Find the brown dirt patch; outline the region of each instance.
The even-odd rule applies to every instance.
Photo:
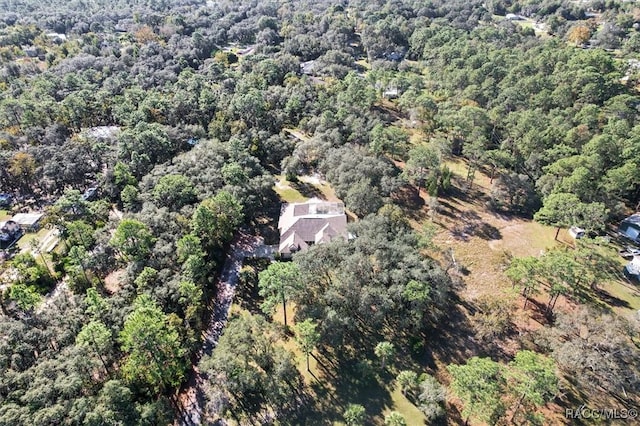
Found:
[[[116,292],[120,290],[123,281],[126,274],[126,269],[120,269],[111,273],[105,277],[104,281],[104,285],[105,289],[111,294],[115,294]]]

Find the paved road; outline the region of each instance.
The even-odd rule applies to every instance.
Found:
[[[240,270],[245,257],[268,257],[269,251],[262,238],[253,236],[240,231],[232,243],[217,283],[217,296],[212,302],[212,314],[207,327],[203,334],[203,345],[198,357],[198,361],[189,374],[189,380],[183,387],[178,395],[179,413],[175,424],[181,426],[190,426],[203,424],[202,416],[205,402],[204,394],[207,383],[206,379],[198,367],[199,361],[203,355],[210,355],[215,347],[227,321],[229,310],[233,300]],[[222,421],[217,424],[227,424]]]

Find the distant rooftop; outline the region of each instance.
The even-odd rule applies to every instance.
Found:
[[[640,226],[640,213],[636,213],[632,215],[623,220],[623,222],[629,223]]]
[[[120,126],[96,126],[85,130],[86,136],[95,138],[99,139],[103,139],[110,138],[116,135],[120,130]]]
[[[39,220],[43,217],[44,213],[19,213],[13,216],[12,220],[22,226],[32,226],[38,223]]]

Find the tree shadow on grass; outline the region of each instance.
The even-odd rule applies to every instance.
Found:
[[[314,382],[310,385],[316,396],[314,404],[310,404],[296,416],[294,424],[309,425],[317,425],[319,420],[322,419],[322,424],[330,424],[343,419],[343,414],[349,404],[361,404],[365,409],[369,420],[381,416],[384,409],[392,405],[392,397],[384,385],[393,379],[389,370],[379,371],[374,367],[367,364],[367,367],[363,368],[364,363],[354,359],[348,360],[344,359],[339,362],[338,373],[329,377],[324,372],[314,375]],[[372,424],[371,420],[366,424]]]
[[[420,210],[425,204],[424,199],[420,195],[418,190],[412,185],[404,185],[393,193],[391,198],[399,205],[412,211]]]
[[[465,303],[454,295],[451,305],[445,314],[439,321],[437,328],[432,331],[427,337],[427,344],[435,358],[439,359],[443,364],[464,364],[469,358],[483,354],[483,346],[478,343],[473,326],[468,319],[465,310]]]
[[[260,305],[263,299],[259,296],[258,277],[259,272],[267,268],[270,263],[268,259],[256,258],[246,258],[241,271],[241,276],[237,283],[235,300],[243,310],[244,308],[252,314],[263,314]]]
[[[470,210],[459,213],[456,217],[459,218],[459,222],[450,231],[452,236],[458,240],[467,241],[472,237],[476,236],[485,240],[498,240],[502,239],[502,235],[499,229],[483,221],[481,217],[475,212]]]
[[[619,298],[602,289],[592,290],[593,298],[602,302],[611,307],[623,308],[627,309],[631,309],[631,305],[625,300]]]
[[[289,182],[290,187],[296,190],[306,198],[316,198],[325,199],[324,195],[318,188],[311,184],[300,181],[295,182]]]
[[[278,244],[280,235],[277,227],[278,219],[280,214],[282,203],[279,197],[275,191],[271,190],[264,196],[258,211],[254,212],[250,222],[250,228],[249,232],[253,235],[264,237],[265,244],[269,245]]]

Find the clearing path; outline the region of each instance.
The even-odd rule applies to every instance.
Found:
[[[242,231],[237,234],[231,245],[217,283],[217,294],[211,305],[212,313],[207,326],[203,333],[203,341],[201,350],[197,355],[197,361],[194,365],[187,382],[181,390],[177,398],[179,412],[175,424],[182,426],[200,425],[204,423],[202,416],[204,410],[205,396],[205,390],[208,385],[206,378],[197,366],[203,355],[210,355],[216,346],[226,324],[230,308],[234,297],[240,271],[245,257],[262,257],[273,258],[273,251],[269,246],[265,246],[263,238],[254,236]]]

